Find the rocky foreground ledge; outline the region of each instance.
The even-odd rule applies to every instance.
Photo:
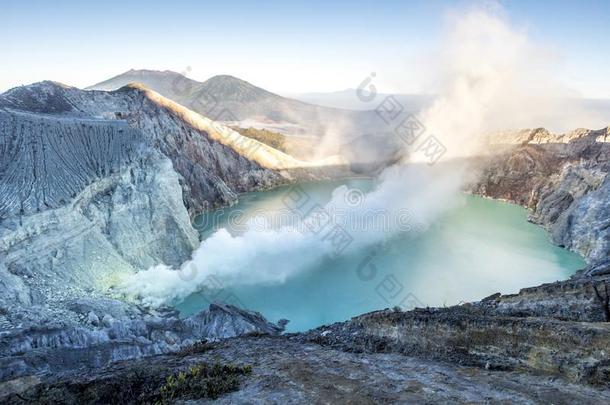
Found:
[[[95,308],[85,301],[79,304],[89,328],[57,328],[56,333],[48,327],[15,330],[2,336],[3,377],[0,383],[0,403],[173,403],[183,401],[233,403],[378,403],[382,402],[433,403],[448,401],[455,403],[489,402],[577,404],[610,402],[610,324],[607,319],[610,284],[610,263],[577,273],[572,279],[523,289],[517,294],[507,295],[495,294],[478,302],[445,308],[419,308],[406,312],[388,309],[358,316],[348,321],[325,326],[303,333],[280,335],[282,327],[268,322],[259,314],[229,306],[213,304],[207,311],[181,321],[170,312],[130,314],[123,318],[109,302]]]
[[[202,364],[224,364],[231,370],[246,370],[231,381],[236,384],[228,386],[219,381],[215,383],[222,395],[205,396],[206,388],[196,391],[183,390],[183,395],[166,402],[191,403],[206,403],[214,401],[223,404],[248,403],[345,403],[364,404],[387,403],[545,403],[564,404],[587,403],[606,403],[610,397],[610,391],[594,387],[570,383],[555,377],[524,372],[488,370],[469,366],[424,360],[388,353],[354,353],[309,343],[302,343],[290,337],[261,337],[252,336],[233,339],[201,347],[196,350],[117,364],[104,369],[93,370],[88,376],[59,376],[44,382],[32,377],[12,384],[13,389],[20,388],[19,392],[5,396],[3,400],[13,403],[27,403],[34,400],[44,403],[140,403],[161,401],[160,387],[167,387],[167,378],[180,372],[186,373]]]
[[[34,401],[45,403],[127,403],[192,401],[196,403],[216,400],[221,403],[391,403],[398,402],[436,403],[447,400],[456,403],[489,402],[574,404],[579,403],[607,403],[610,399],[610,323],[596,321],[605,316],[605,305],[596,292],[610,282],[608,275],[565,281],[522,290],[519,294],[504,296],[497,294],[475,303],[445,308],[421,308],[406,312],[388,309],[359,316],[349,321],[321,327],[305,333],[278,335],[280,328],[267,323],[258,315],[223,306],[212,306],[206,314],[189,322],[200,322],[198,331],[214,331],[217,336],[245,333],[242,337],[193,343],[171,353],[115,363],[101,368],[85,364],[78,370],[28,375],[10,379],[0,385],[0,401],[23,403]],[[228,319],[237,326],[226,328]],[[572,314],[562,308],[573,308]],[[195,330],[184,328],[186,334]]]
[[[578,403],[607,403],[610,399],[610,324],[606,317],[609,310],[610,264],[576,274],[572,279],[524,289],[513,295],[495,294],[478,302],[443,308],[418,308],[406,312],[395,309],[377,311],[303,333],[281,335],[282,327],[268,322],[259,314],[229,306],[213,304],[207,311],[181,321],[170,314],[140,314],[141,320],[112,321],[107,314],[101,319],[83,303],[89,322],[100,322],[93,331],[59,329],[52,338],[48,329],[15,331],[2,337],[3,376],[0,385],[0,403],[173,403],[182,401],[232,403],[437,403],[441,401],[456,403],[491,402],[571,404]]]
[[[25,376],[69,373],[88,373],[93,369],[106,366],[114,362],[179,351],[203,340],[211,341],[254,333],[276,335],[283,331],[283,327],[270,323],[257,312],[246,311],[230,305],[210,304],[209,309],[182,320],[175,311],[149,311],[114,300],[82,299],[74,302],[72,309],[84,318],[81,323],[71,323],[65,320],[49,320],[43,324],[24,326],[1,332],[0,349],[0,382],[14,380]]]

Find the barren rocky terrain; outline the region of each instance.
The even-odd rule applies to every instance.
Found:
[[[155,402],[171,389],[176,400],[275,403],[331,403],[347,400],[357,403],[398,402],[500,402],[603,403],[610,400],[610,208],[610,147],[608,130],[581,130],[559,135],[540,129],[493,135],[489,155],[470,161],[481,177],[468,187],[470,192],[523,205],[531,210],[530,220],[546,228],[555,243],[582,254],[588,265],[569,280],[525,288],[515,295],[493,295],[475,303],[446,308],[419,308],[409,312],[387,309],[304,333],[278,337],[283,325],[272,325],[258,314],[226,305],[215,305],[191,318],[181,319],[170,309],[153,310],[124,300],[114,289],[122,277],[160,262],[177,265],[187,259],[199,240],[189,220],[201,210],[234,202],[240,192],[263,189],[303,178],[322,177],[290,156],[248,139],[142,87],[129,86],[113,92],[87,91],[46,82],[12,90],[0,96],[0,400],[15,402]],[[231,385],[221,385],[216,374],[205,378],[206,389],[167,387],[169,377],[200,364],[221,364],[214,370],[231,376]]]
[[[566,404],[598,402],[603,403],[610,399],[610,391],[584,385],[571,383],[561,378],[527,372],[502,371],[421,359],[390,353],[365,353],[335,349],[289,337],[263,337],[234,338],[188,351],[140,360],[119,363],[102,370],[94,370],[86,376],[60,375],[42,384],[38,378],[25,378],[11,383],[16,392],[6,399],[17,403],[27,403],[32,400],[48,403],[118,402],[125,403],[145,402],[139,394],[145,392],[147,399],[156,398],[155,389],[162,385],[167,377],[200,364],[227,364],[251,367],[252,373],[239,377],[239,387],[214,400],[188,392],[184,403],[206,403],[210,402],[226,404],[243,403],[344,403],[365,404],[388,403],[517,403],[521,404],[542,403]]]

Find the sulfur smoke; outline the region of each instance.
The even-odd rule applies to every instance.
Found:
[[[547,64],[543,53],[529,42],[525,32],[515,29],[501,16],[477,10],[451,16],[444,49],[439,53],[438,66],[439,97],[420,117],[428,134],[433,134],[447,149],[441,161],[430,167],[425,156],[405,146],[403,161],[385,170],[380,176],[374,189],[365,196],[363,203],[355,207],[345,203],[347,187],[339,187],[325,208],[329,212],[341,208],[357,215],[359,211],[380,209],[395,217],[390,228],[372,225],[350,233],[354,240],[343,254],[350,254],[399,234],[413,232],[401,226],[400,213],[408,212],[417,224],[424,228],[454,205],[467,177],[468,168],[462,165],[444,163],[456,158],[478,155],[486,150],[485,138],[480,136],[491,130],[520,127],[522,123],[548,113],[554,106],[540,101],[553,99],[561,93],[544,72]],[[209,283],[212,276],[224,286],[263,283],[282,283],[288,278],[314,267],[332,253],[332,246],[318,236],[300,230],[300,226],[285,226],[278,229],[259,230],[251,229],[236,237],[221,229],[202,242],[189,261],[176,270],[161,264],[134,275],[124,283],[124,292],[142,297],[143,301],[153,306],[174,303],[205,287],[214,287]]]

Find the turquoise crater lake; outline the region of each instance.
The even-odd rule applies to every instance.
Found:
[[[397,306],[407,309],[414,307],[451,305],[480,299],[494,293],[517,293],[521,288],[567,278],[586,263],[580,256],[552,244],[545,230],[526,221],[527,211],[523,208],[512,204],[459,194],[460,204],[446,213],[428,229],[414,237],[396,236],[383,244],[336,257],[324,258],[321,264],[286,279],[284,283],[268,285],[226,286],[218,290],[193,294],[177,305],[182,315],[186,316],[205,308],[214,300],[236,302],[248,309],[259,311],[271,321],[289,318],[288,331],[300,331],[343,320],[370,311]],[[208,213],[196,219],[203,240],[219,228],[225,228],[234,233],[236,213],[243,219],[281,210],[287,189],[280,188],[269,191],[245,194],[235,206]],[[342,181],[307,183],[301,185],[311,198],[323,205],[330,200],[332,191],[340,185],[366,190],[372,187],[371,180],[351,179]],[[282,260],[299,260],[299,257],[288,257]]]

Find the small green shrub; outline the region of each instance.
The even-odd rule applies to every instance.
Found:
[[[217,363],[211,366],[205,363],[191,367],[188,371],[172,375],[168,377],[165,384],[160,388],[159,392],[160,398],[159,403],[164,404],[173,402],[177,399],[190,399],[207,398],[216,399],[221,395],[230,392],[235,391],[239,389],[239,377],[243,375],[249,374],[253,371],[251,366],[245,366],[223,365]]]

